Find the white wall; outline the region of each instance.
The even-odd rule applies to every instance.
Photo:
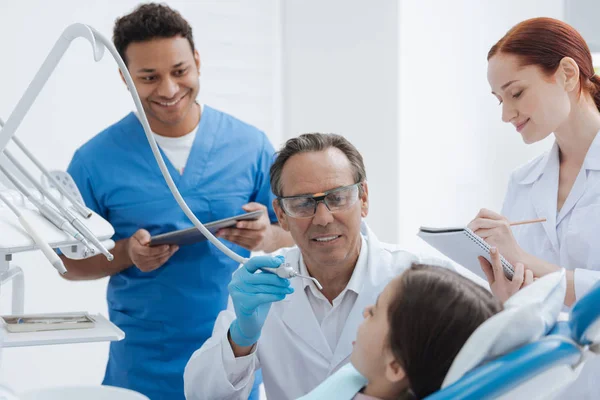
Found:
[[[179,10],[192,24],[195,38],[202,60],[200,101],[224,110],[263,129],[277,147],[281,142],[280,41],[279,1],[275,0],[255,0],[250,3],[242,0],[221,0],[185,1],[167,1],[174,8]],[[49,169],[65,169],[75,149],[105,127],[120,118],[133,108],[132,101],[118,75],[115,63],[108,54],[100,63],[94,63],[89,42],[79,38],[71,46],[19,129],[17,134]],[[40,0],[20,1],[1,0],[0,5],[0,116],[6,120],[51,48],[65,27],[74,22],[88,23],[109,38],[115,18],[132,10],[139,1],[99,0],[95,1],[61,0],[50,2]],[[97,384],[101,382],[107,357],[108,344],[103,343],[4,349],[0,380],[17,391],[58,385]],[[106,313],[105,291],[107,280],[73,283],[60,279],[47,262],[39,254],[15,255],[15,263],[24,267],[26,289],[25,312],[88,311]],[[0,299],[0,313],[10,313],[9,291],[4,290]]]
[[[398,143],[397,89],[398,65],[398,2],[387,0],[286,0],[283,4],[284,94],[285,98],[284,131],[286,139],[307,132],[330,132],[345,135],[361,152],[365,161],[370,194],[370,212],[367,220],[380,239],[392,242],[398,240],[394,221],[398,220],[398,166],[396,150]]]
[[[500,211],[510,171],[529,160],[550,146],[550,141],[526,147],[512,125],[501,122],[501,110],[496,99],[491,95],[486,75],[488,49],[515,24],[525,19],[540,16],[563,18],[563,0],[506,0],[497,2],[462,0],[447,2],[432,0],[406,0],[401,2],[400,21],[399,135],[398,146],[400,195],[398,228],[400,244],[418,250],[429,250],[415,235],[420,226],[442,226],[463,225],[469,222],[482,207]]]
[[[373,0],[288,0],[283,3],[284,133],[286,138],[313,131],[341,133],[357,146],[364,156],[369,182],[371,207],[368,222],[382,240],[398,243],[416,251],[429,251],[415,235],[420,225],[466,224],[482,206],[499,210],[510,171],[546,148],[548,143],[525,147],[516,131],[500,121],[500,110],[490,92],[486,77],[486,52],[511,26],[524,19],[536,16],[563,17],[563,0],[483,2],[468,0],[441,1],[435,0]]]

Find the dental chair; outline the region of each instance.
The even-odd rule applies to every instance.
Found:
[[[504,310],[487,320],[472,334],[454,360],[439,391],[427,397],[426,400],[463,400],[508,399],[512,400],[551,399],[560,394],[562,390],[577,379],[586,360],[600,352],[600,281],[572,307],[567,321],[558,322],[566,292],[565,270],[547,275],[519,291],[504,303]],[[301,400],[348,400],[368,382],[349,362],[306,396]]]
[[[459,370],[469,370],[462,375],[462,371],[452,376],[457,363],[461,362],[461,353],[470,345],[475,345],[468,341],[457,357],[440,391],[427,397],[427,400],[435,400],[510,399],[549,399],[559,395],[562,390],[577,378],[586,360],[600,353],[600,281],[571,308],[568,320],[555,323],[544,335],[511,351],[485,362],[470,370],[469,366],[480,360],[474,359]],[[521,329],[520,325],[513,325],[513,329]],[[549,306],[556,308],[556,304]]]

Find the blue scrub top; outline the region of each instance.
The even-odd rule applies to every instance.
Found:
[[[206,241],[194,245],[182,246],[166,264],[154,271],[146,273],[131,267],[111,277],[108,285],[107,296],[110,319],[126,333],[124,341],[111,343],[104,384],[123,387],[138,391],[153,399],[183,399],[183,372],[189,357],[210,337],[217,314],[227,307],[227,284],[238,265]],[[130,237],[141,227],[154,235],[193,226],[176,203],[161,174],[138,118],[131,113],[99,134],[76,151],[68,170],[79,188],[87,206],[110,222],[115,230],[114,241]],[[243,213],[242,205],[254,201],[267,205],[271,222],[277,221],[272,206],[273,195],[270,189],[269,170],[274,158],[274,150],[267,137],[257,129],[217,110],[205,106],[194,143],[183,174],[179,174],[163,154],[171,175],[185,200],[200,221],[208,222]],[[246,258],[250,252],[241,247],[222,240],[230,248]]]

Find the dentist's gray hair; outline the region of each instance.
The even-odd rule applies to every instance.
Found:
[[[295,138],[289,139],[278,153],[276,158],[270,170],[270,182],[272,192],[279,197],[283,197],[281,177],[284,166],[288,159],[297,154],[309,152],[316,152],[325,150],[332,147],[340,150],[345,154],[353,168],[354,183],[362,182],[366,180],[366,172],[362,156],[359,152],[347,139],[340,135],[329,133],[306,133]],[[362,195],[362,184],[360,188]]]

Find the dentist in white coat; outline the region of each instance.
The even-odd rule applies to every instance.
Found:
[[[594,73],[590,52],[584,40],[575,29],[561,21],[548,18],[536,18],[522,22],[510,30],[488,53],[488,77],[493,93],[502,105],[502,120],[514,124],[526,143],[535,143],[554,133],[556,139],[552,149],[515,171],[511,176],[501,216],[489,210],[481,210],[468,227],[498,249],[503,256],[514,265],[521,262],[529,272],[524,273],[539,278],[562,267],[567,270],[568,287],[564,305],[569,306],[586,293],[600,278],[600,134],[600,79]],[[595,359],[588,362],[578,380],[563,397],[582,399],[600,399],[600,361]],[[547,222],[511,227],[508,222],[545,217]],[[484,270],[490,270],[489,262],[479,259]]]
[[[274,257],[255,257],[234,273],[229,288],[235,312],[223,311],[217,319],[212,336],[189,360],[184,375],[186,399],[245,399],[251,389],[255,369],[261,368],[267,397],[276,400],[295,399],[307,393],[348,362],[363,309],[374,302],[385,285],[418,259],[414,256],[381,243],[362,220],[368,213],[368,187],[362,158],[356,148],[341,136],[329,134],[307,134],[288,141],[271,168],[271,187],[277,198],[274,204],[281,227],[292,234],[297,246],[283,251],[284,260],[302,274],[314,277],[322,284],[324,290],[319,290],[312,281],[299,278],[282,279],[272,274],[254,271],[261,266],[276,267],[282,262]]]

